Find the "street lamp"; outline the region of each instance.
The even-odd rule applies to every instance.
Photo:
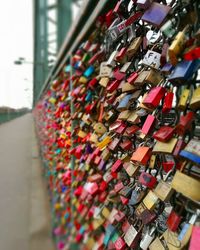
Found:
[[[42,62],[38,62],[26,61],[25,58],[21,57],[18,58],[18,59],[14,61],[14,64],[19,65],[26,64],[41,65],[43,66],[45,64]]]

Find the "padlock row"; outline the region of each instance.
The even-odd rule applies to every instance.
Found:
[[[119,0],[111,10],[97,18],[95,27],[86,40],[76,49],[58,77],[54,80],[37,105],[34,111],[43,164],[51,202],[53,236],[58,249],[73,249],[73,244],[79,250],[101,250],[106,249],[115,250],[138,249],[149,250],[199,249],[200,213],[200,91],[199,69],[200,65],[200,29],[199,21],[200,5],[197,0],[187,1]]]

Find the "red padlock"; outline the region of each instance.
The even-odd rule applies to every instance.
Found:
[[[168,113],[172,108],[173,101],[174,95],[174,93],[170,91],[171,92],[167,92],[165,96],[162,110],[163,113]]]
[[[176,131],[179,135],[183,136],[186,132],[186,131],[191,130],[191,126],[195,118],[195,116],[194,112],[190,111],[184,116],[185,115],[180,116],[180,120],[176,127]]]
[[[122,161],[119,159],[112,165],[111,170],[112,173],[115,172],[119,171],[122,167],[123,165]]]
[[[153,138],[157,140],[162,142],[166,142],[171,139],[175,131],[175,129],[169,126],[162,126],[158,131],[154,133]]]
[[[137,78],[138,77],[138,73],[136,72],[132,73],[127,79],[127,81],[131,84],[133,84]]]
[[[159,104],[161,100],[164,96],[166,91],[164,87],[158,86],[153,88],[152,88],[143,101],[143,104],[150,108],[156,108]]]
[[[157,182],[157,178],[156,177],[151,175],[151,174],[144,172],[143,171],[139,177],[138,181],[143,185],[151,189],[154,188]]]
[[[174,211],[172,211],[169,216],[166,223],[169,229],[173,232],[175,232],[177,230],[180,223],[182,219],[182,218],[179,214]]]
[[[152,130],[155,124],[156,119],[155,116],[151,115],[148,115],[145,121],[141,130],[142,133],[146,135],[149,135],[147,134],[151,133]]]

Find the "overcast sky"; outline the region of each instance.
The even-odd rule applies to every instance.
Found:
[[[32,21],[33,19],[32,2],[31,0],[21,0],[15,1],[8,0],[2,1],[0,11],[0,80],[0,106],[8,106],[16,108],[25,107],[30,107],[32,100],[32,64],[14,65],[13,62],[15,60],[19,57],[25,57],[28,61],[33,61],[33,28]]]

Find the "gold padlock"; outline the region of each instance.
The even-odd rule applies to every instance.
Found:
[[[102,211],[102,215],[103,215],[105,219],[109,219],[108,218],[110,214],[110,210],[106,207],[104,207]]]
[[[176,145],[178,139],[176,138],[172,138],[167,142],[163,142],[157,141],[153,149],[152,153],[161,153],[172,154],[173,151]]]
[[[95,124],[94,127],[95,132],[102,135],[107,132],[107,128],[102,124],[104,123],[99,122]]]
[[[83,138],[87,136],[87,133],[83,132],[85,131],[79,130],[78,132],[78,136],[81,138]]]
[[[80,77],[78,82],[84,84],[85,84],[89,81],[88,80],[86,77],[82,76]]]
[[[93,229],[96,230],[105,222],[105,218],[101,218],[99,219],[93,220],[93,224],[92,222],[93,226]]]
[[[190,199],[194,200],[199,202],[200,200],[200,191],[199,193],[200,187],[200,181],[180,172],[180,171],[177,170],[175,175],[173,179],[171,184],[172,188],[176,190],[178,192],[182,194]]]
[[[91,142],[97,143],[98,141],[98,136],[94,133],[92,133],[89,139],[90,143]]]
[[[86,247],[87,245],[88,250],[91,249],[93,249],[94,245],[95,247],[96,241],[92,238],[91,237],[89,238],[88,239],[86,243]]]
[[[200,87],[199,87],[195,89],[192,96],[190,103],[190,108],[194,110],[199,109],[200,107]]]
[[[112,140],[113,139],[109,136],[106,136],[101,142],[97,143],[97,147],[101,149],[102,149],[109,144]]]
[[[139,48],[142,43],[143,40],[142,37],[138,37],[134,39],[131,43],[126,52],[126,53],[128,57],[128,59],[129,59],[136,54]]]
[[[190,90],[188,89],[184,89],[181,94],[177,107],[179,110],[184,111],[186,108],[188,99],[189,99]]]
[[[137,88],[133,85],[127,82],[126,82],[122,84],[122,93],[128,92],[132,92],[136,90]]]
[[[106,88],[110,79],[107,77],[102,77],[99,82],[99,83],[102,87]]]
[[[174,66],[178,63],[178,57],[180,54],[184,49],[184,48],[186,41],[186,36],[185,34],[188,27],[186,25],[185,29],[177,34],[174,40],[170,46],[168,50],[168,54],[170,63]]]
[[[126,121],[131,114],[131,111],[129,110],[125,110],[123,111],[119,114],[118,119],[121,120]]]
[[[127,120],[129,122],[133,124],[136,124],[140,122],[140,120],[136,110],[133,111],[132,110]]]
[[[150,86],[155,86],[159,84],[163,79],[162,75],[156,70],[152,69],[151,68],[145,79],[145,83],[152,85]]]
[[[153,210],[157,204],[159,200],[158,196],[152,191],[150,190],[143,200],[144,205],[150,210]]]

